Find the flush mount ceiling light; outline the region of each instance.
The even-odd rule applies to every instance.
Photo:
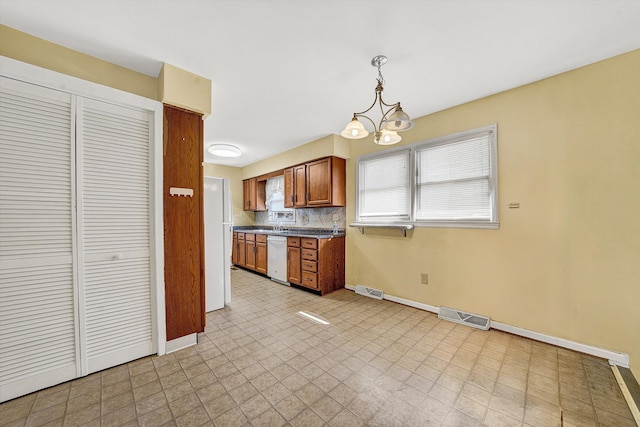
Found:
[[[238,157],[242,155],[240,149],[232,145],[224,144],[212,144],[208,149],[209,153],[215,156],[222,157]]]
[[[371,65],[378,68],[378,72],[377,85],[375,89],[375,98],[373,104],[366,110],[358,113],[354,113],[352,120],[347,124],[340,135],[349,139],[360,139],[370,135],[358,118],[361,117],[370,121],[374,128],[374,143],[381,145],[391,145],[400,142],[402,138],[397,132],[401,132],[409,129],[413,127],[413,123],[407,114],[403,111],[399,102],[392,104],[387,104],[382,98],[383,86],[385,82],[380,69],[388,60],[386,56],[382,55],[377,55],[371,61]],[[364,114],[373,109],[377,104],[379,106],[382,116],[378,125],[369,117]]]

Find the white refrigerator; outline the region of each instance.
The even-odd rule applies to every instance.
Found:
[[[232,209],[230,188],[228,179],[204,176],[204,222],[205,244],[205,278],[206,312],[223,308],[225,304],[231,301],[230,287],[230,277],[232,242]]]

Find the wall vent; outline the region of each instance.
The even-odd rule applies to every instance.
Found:
[[[438,315],[438,318],[466,325],[483,330],[488,330],[490,327],[490,319],[487,317],[449,308],[445,307],[440,307]]]
[[[370,288],[361,285],[357,285],[354,291],[358,294],[370,297],[375,299],[382,300],[383,298],[383,291],[378,289]]]

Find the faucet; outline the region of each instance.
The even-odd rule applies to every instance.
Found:
[[[280,222],[280,220],[278,220],[276,226],[274,227],[274,231],[278,232],[282,232],[283,230],[282,226]]]

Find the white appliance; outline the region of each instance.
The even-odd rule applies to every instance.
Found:
[[[267,253],[267,275],[273,280],[281,284],[290,285],[287,281],[287,241],[286,237],[278,236],[268,236],[267,240],[268,244]]]
[[[205,244],[205,290],[206,312],[223,308],[225,304],[231,302],[230,285],[230,277],[232,242],[232,214],[231,193],[228,179],[204,176],[204,222]]]

